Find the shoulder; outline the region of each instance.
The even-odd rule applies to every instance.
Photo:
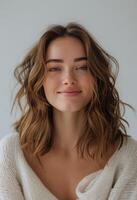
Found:
[[[14,132],[13,132],[9,134],[8,134],[1,139],[0,142],[0,148],[1,150],[6,148],[6,150],[11,149],[9,148],[13,147],[16,142],[18,138],[18,133]]]
[[[0,141],[0,164],[4,164],[5,161],[7,165],[7,161],[9,164],[13,163],[13,162],[15,158],[15,148],[17,144],[18,138],[18,133],[14,132],[15,133],[11,133],[3,137]]]
[[[137,140],[131,136],[127,138],[127,143],[125,139],[124,143],[124,147],[125,147],[124,149],[127,153],[128,151],[130,155],[131,153],[135,152],[133,153],[137,152]]]
[[[22,192],[21,184],[19,181],[19,177],[17,173],[16,162],[17,156],[16,151],[16,147],[18,144],[18,134],[16,133],[10,133],[2,138],[0,141],[0,199],[9,199],[13,200],[18,199],[23,200],[24,198]]]
[[[127,141],[125,137],[122,145],[122,146],[119,151],[117,158],[118,159],[121,166],[122,167],[123,165],[123,168],[127,167],[132,165],[133,166],[137,164],[137,140],[135,139],[131,136],[127,138]]]

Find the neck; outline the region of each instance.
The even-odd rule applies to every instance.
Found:
[[[83,112],[84,111],[74,112],[61,112],[57,110],[54,109],[53,112],[53,118],[55,134],[55,140],[54,147],[57,149],[67,153],[71,153],[73,151],[76,144],[81,134],[83,133],[85,125],[85,116]]]

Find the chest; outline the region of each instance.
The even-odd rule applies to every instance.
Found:
[[[92,160],[87,160],[83,159],[79,160],[72,160],[64,158],[48,156],[46,156],[42,161],[42,166],[41,166],[36,162],[33,160],[28,159],[29,164],[41,181],[45,186],[57,199],[62,200],[76,200],[77,198],[76,193],[75,191],[78,184],[83,178],[91,173],[96,171],[102,168],[103,166]]]

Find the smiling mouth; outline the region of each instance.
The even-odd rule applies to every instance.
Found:
[[[60,94],[64,96],[75,96],[81,93],[81,91],[71,91],[67,92],[58,92],[58,94]]]
[[[82,91],[65,91],[63,92],[57,92],[60,93],[80,93]]]

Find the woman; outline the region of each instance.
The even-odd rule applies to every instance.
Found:
[[[51,26],[42,36],[35,46],[30,50],[24,59],[15,70],[15,76],[21,85],[14,102],[18,102],[22,112],[20,119],[14,123],[14,127],[16,131],[2,139],[0,146],[0,195],[1,199],[19,200],[45,200],[77,200],[102,200],[137,199],[137,142],[131,136],[127,134],[124,122],[128,124],[126,120],[122,118],[122,109],[125,110],[125,105],[131,106],[121,101],[118,93],[115,87],[116,76],[112,72],[112,67],[114,63],[118,68],[118,63],[114,58],[104,51],[87,30],[79,24],[75,23],[70,23],[65,26],[59,25]]]

